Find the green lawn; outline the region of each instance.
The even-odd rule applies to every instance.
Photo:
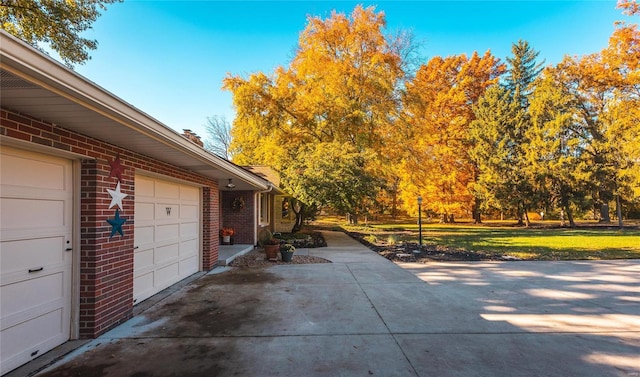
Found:
[[[495,252],[524,259],[545,260],[606,259],[640,258],[640,231],[639,227],[627,228],[622,230],[592,226],[580,227],[576,229],[562,228],[526,228],[499,226],[449,225],[429,224],[423,226],[423,239],[425,243],[438,244],[471,251]],[[419,227],[415,224],[381,224],[365,227],[361,226],[348,229],[362,233],[374,235],[381,240],[390,239],[417,243]]]

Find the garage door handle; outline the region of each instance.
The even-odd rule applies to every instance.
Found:
[[[68,249],[65,249],[65,251],[71,251],[74,249],[70,248],[66,248]]]
[[[45,268],[41,267],[40,268],[30,269],[28,271],[29,273],[33,273],[41,271]]]
[[[139,246],[136,246],[133,248],[134,250],[139,249]]]

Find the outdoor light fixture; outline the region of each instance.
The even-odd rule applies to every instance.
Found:
[[[227,180],[230,182],[226,185],[227,189],[232,190],[237,186],[233,183],[231,178]]]
[[[421,249],[422,243],[422,230],[421,211],[421,207],[423,199],[421,196],[418,196],[417,200],[418,206],[418,211],[419,217],[418,221],[419,229],[419,243]]]

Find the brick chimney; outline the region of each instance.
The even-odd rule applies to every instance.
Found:
[[[203,148],[204,144],[203,141],[202,143],[201,137],[189,129],[183,129],[183,134],[180,136],[182,136],[193,143]]]

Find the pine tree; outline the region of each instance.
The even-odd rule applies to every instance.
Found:
[[[505,77],[505,87],[510,90],[514,98],[520,103],[521,107],[526,108],[528,105],[527,99],[533,89],[532,86],[535,80],[543,69],[545,61],[539,62],[536,61],[540,51],[536,51],[525,41],[520,40],[516,43],[512,44],[512,51],[513,57],[507,57],[508,71]]]

